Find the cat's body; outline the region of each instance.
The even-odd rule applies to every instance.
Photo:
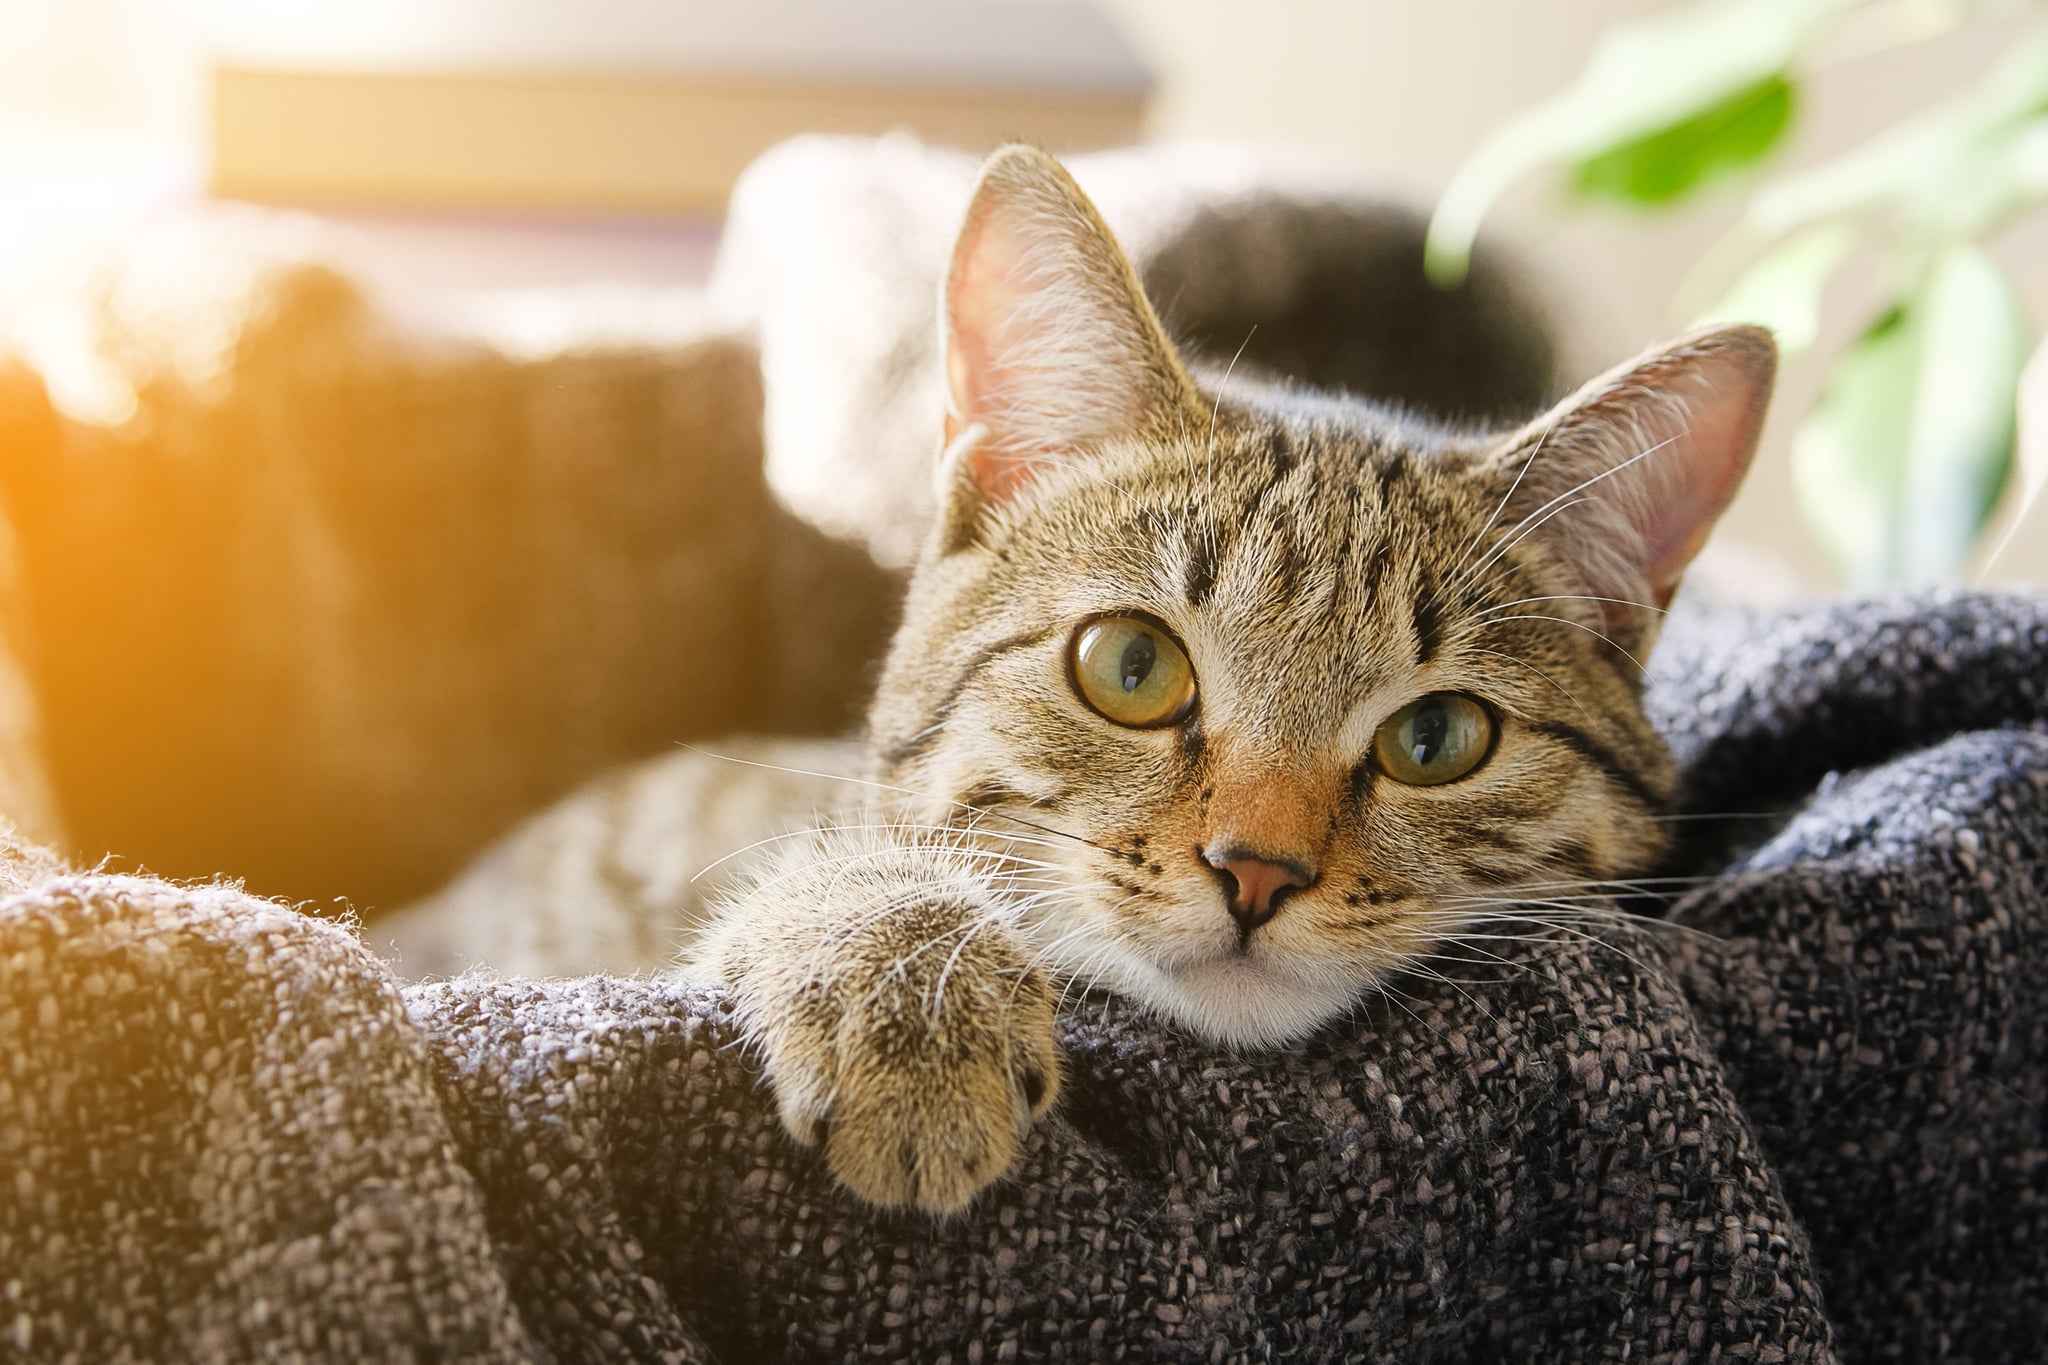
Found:
[[[1680,573],[1738,482],[1754,445],[1775,362],[1768,337],[1747,328],[1698,334],[1600,379],[1537,422],[1510,433],[1441,429],[1360,401],[1186,372],[1107,230],[1063,171],[1039,153],[1013,148],[991,160],[962,230],[944,300],[948,393],[939,511],[870,715],[870,815],[780,842],[777,863],[710,925],[694,966],[734,989],[792,1134],[822,1145],[838,1178],[873,1201],[951,1210],[1000,1175],[1058,1090],[1054,997],[1066,982],[1108,986],[1190,1031],[1246,1046],[1303,1038],[1506,902],[1630,874],[1658,855],[1671,763],[1640,708],[1640,662]]]

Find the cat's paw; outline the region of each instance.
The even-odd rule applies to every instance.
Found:
[[[849,1002],[831,1038],[826,1073],[798,1080],[789,1073],[811,1061],[786,1058],[774,1077],[783,1122],[799,1139],[821,1143],[833,1175],[851,1191],[880,1206],[914,1206],[940,1214],[960,1209],[1012,1167],[1029,1126],[1051,1107],[1059,1087],[1059,1055],[1053,1027],[1052,997],[1041,976],[1007,963],[1001,970],[955,969],[940,992],[932,975],[913,972],[884,980],[866,1001]]]
[[[821,1146],[833,1175],[852,1192],[877,1205],[953,1213],[1011,1168],[1030,1125],[1055,1103],[1060,1075],[1052,990],[1044,974],[971,884],[938,878],[925,866],[872,898],[844,897],[838,916],[781,916],[766,908],[728,921],[716,949],[720,973],[739,987],[750,1036],[763,1048],[782,1123],[799,1142]]]

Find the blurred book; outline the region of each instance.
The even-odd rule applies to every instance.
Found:
[[[1151,80],[1142,61],[1098,6],[1082,0],[398,0],[334,8],[247,4],[228,17],[211,70],[210,190],[229,197],[377,207],[698,214],[720,210],[740,169],[771,144],[804,131],[875,134],[905,128],[932,142],[982,151],[1013,137],[1070,152],[1138,138]]]

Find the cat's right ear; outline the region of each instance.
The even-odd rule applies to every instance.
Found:
[[[950,542],[966,538],[987,507],[1011,497],[1040,470],[1119,437],[1141,437],[1201,404],[1131,266],[1090,201],[1061,165],[1035,147],[1012,145],[997,151],[983,168],[956,245],[940,304],[947,404],[939,496]]]
[[[1606,640],[1638,662],[1686,567],[1735,493],[1756,450],[1776,371],[1776,348],[1769,332],[1748,325],[1704,328],[1600,376],[1500,445],[1492,475],[1508,489],[1495,523],[1504,528],[1501,539],[1540,531],[1577,574],[1583,595],[1600,608]]]

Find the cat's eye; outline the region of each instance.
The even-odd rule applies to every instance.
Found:
[[[1069,655],[1073,685],[1088,705],[1111,721],[1130,727],[1158,727],[1177,722],[1192,708],[1196,692],[1193,668],[1178,642],[1157,624],[1140,618],[1116,616],[1089,620],[1076,631]]]
[[[1460,779],[1478,767],[1491,752],[1496,726],[1489,711],[1473,698],[1458,693],[1444,692],[1427,695],[1398,711],[1380,726],[1374,737],[1374,753],[1382,771],[1397,782],[1419,786],[1439,785]]]

